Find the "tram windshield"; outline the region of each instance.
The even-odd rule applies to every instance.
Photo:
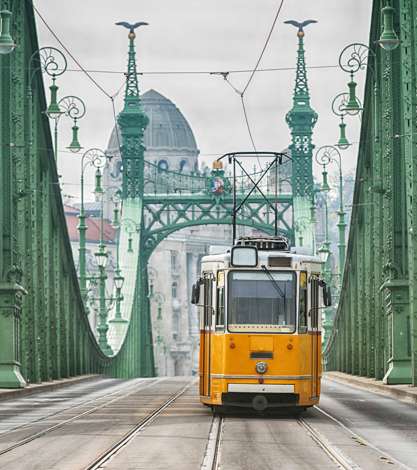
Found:
[[[246,331],[295,332],[296,316],[296,281],[295,272],[271,271],[233,271],[229,273],[228,296],[228,329],[233,332]]]

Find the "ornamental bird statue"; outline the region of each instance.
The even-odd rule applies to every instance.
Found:
[[[286,24],[290,24],[298,28],[298,33],[296,34],[300,37],[303,37],[304,35],[304,27],[312,23],[317,23],[317,21],[315,20],[309,19],[311,20],[306,20],[302,22],[298,22],[294,20],[290,20],[283,22]]]
[[[136,35],[135,34],[134,30],[141,26],[146,25],[148,25],[148,23],[144,22],[137,22],[133,24],[123,21],[115,23],[117,25],[123,26],[128,29],[129,29],[129,37],[130,39],[134,39]]]

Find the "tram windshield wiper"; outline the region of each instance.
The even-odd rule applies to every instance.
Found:
[[[275,289],[284,301],[286,300],[286,296],[285,294],[271,273],[271,272],[265,265],[261,265],[262,270],[266,273],[268,277]]]

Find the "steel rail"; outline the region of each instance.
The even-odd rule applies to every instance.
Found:
[[[138,423],[119,440],[103,453],[83,469],[86,470],[98,470],[108,461],[113,457],[133,439],[138,434],[146,427],[154,421],[164,410],[185,393],[192,384],[190,382],[178,392],[173,395],[160,406],[149,414]]]
[[[394,463],[406,470],[413,470],[409,467],[370,442],[366,439],[352,430],[335,417],[321,408],[315,404],[314,408],[328,418],[334,422],[339,426],[345,431],[352,435],[355,439],[357,441],[362,443],[368,447],[372,449],[378,453],[382,456],[386,463]]]
[[[218,470],[220,467],[220,454],[222,439],[225,418],[220,416],[214,416],[212,422],[208,440],[203,461],[200,470]]]
[[[362,468],[353,462],[343,454],[338,448],[333,445],[316,429],[312,426],[306,422],[304,418],[298,417],[297,421],[301,426],[305,428],[311,437],[328,456],[341,468],[345,470],[359,470]]]
[[[68,406],[64,408],[58,410],[52,413],[42,417],[34,420],[0,432],[0,444],[4,437],[9,438],[11,433],[27,428],[34,424],[38,424],[51,418],[56,417],[63,413],[79,408],[98,401],[106,399],[109,397],[119,394],[124,393],[129,390],[143,384],[141,382],[134,385],[120,389],[118,389],[95,398],[88,399],[72,406]],[[31,397],[36,399],[36,395]],[[146,381],[143,385],[147,385]],[[154,379],[152,382],[155,383]]]
[[[81,418],[109,405],[134,393],[143,390],[152,386],[161,381],[163,379],[156,379],[150,383],[144,384],[144,386],[135,389],[131,391],[120,396],[116,397],[108,402],[102,404],[94,407],[84,412],[78,414],[72,417],[62,421],[50,427],[29,436],[4,449],[0,450],[0,455],[3,455],[11,451],[35,440],[60,428],[65,425],[77,420],[77,419]],[[6,436],[10,438],[10,433]],[[68,407],[67,409],[63,411],[68,411]],[[17,429],[20,430],[21,428]]]

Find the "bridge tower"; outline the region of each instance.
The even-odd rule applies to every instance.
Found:
[[[311,108],[305,60],[304,39],[304,27],[308,24],[316,22],[312,19],[300,23],[291,20],[286,22],[297,27],[298,44],[296,76],[292,109],[286,114],[286,121],[291,131],[292,141],[289,147],[291,152],[292,162],[293,219],[295,240],[303,239],[303,246],[313,248],[313,228],[310,216],[310,210],[313,194],[313,181],[312,162],[314,146],[312,142],[313,129],[318,119],[317,113]]]
[[[135,221],[138,233],[136,250],[137,256],[137,275],[134,287],[134,299],[132,305],[132,319],[130,327],[134,329],[132,336],[135,346],[139,352],[139,363],[136,370],[139,376],[154,376],[154,361],[152,339],[152,330],[150,316],[150,307],[148,293],[147,260],[144,253],[143,208],[144,184],[144,152],[145,148],[143,144],[144,133],[149,121],[141,106],[137,74],[135,43],[135,29],[140,26],[148,24],[139,22],[132,25],[124,22],[117,24],[129,28],[128,63],[126,77],[126,84],[123,109],[119,114],[117,118],[118,127],[120,131],[120,141],[119,143],[123,167],[122,176],[122,184],[123,216]],[[119,140],[118,129],[116,129],[116,135]],[[124,256],[125,252],[121,252],[120,257]],[[123,236],[120,232],[119,237]]]
[[[126,76],[126,84],[124,100],[124,107],[117,119],[121,135],[121,151],[123,167],[122,185],[123,199],[134,198],[143,196],[144,162],[144,149],[143,140],[144,132],[149,121],[141,107],[137,74],[135,45],[134,42],[136,35],[133,28],[130,28],[129,35],[128,64]]]

